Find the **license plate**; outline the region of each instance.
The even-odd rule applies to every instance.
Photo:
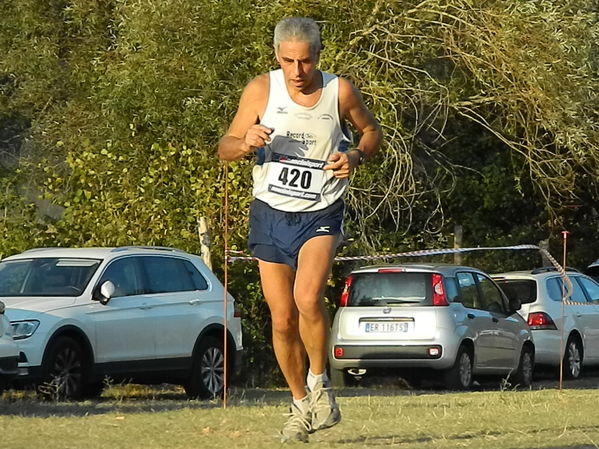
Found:
[[[365,322],[365,333],[404,333],[409,331],[409,322]]]

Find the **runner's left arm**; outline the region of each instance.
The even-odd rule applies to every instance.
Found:
[[[347,80],[339,77],[339,103],[341,119],[349,121],[353,125],[360,135],[360,139],[355,149],[360,150],[365,158],[373,156],[378,150],[382,141],[382,132],[379,124],[366,106],[359,91]],[[361,155],[359,151],[350,150],[344,153],[340,152],[332,154],[327,161],[328,165],[323,168],[326,170],[333,170],[334,177],[341,178],[345,178],[349,177],[351,173],[360,163]]]

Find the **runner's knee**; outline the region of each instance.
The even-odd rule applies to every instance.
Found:
[[[294,316],[293,314],[281,313],[276,313],[272,315],[272,328],[273,332],[281,336],[290,336],[297,335],[298,332],[299,322],[298,316]]]

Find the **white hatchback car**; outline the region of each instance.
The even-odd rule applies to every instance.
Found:
[[[155,247],[120,247],[116,248],[48,248],[29,250],[0,261],[0,299],[4,300],[20,353],[18,384],[36,384],[41,395],[76,399],[99,395],[106,376],[114,380],[132,380],[145,383],[168,382],[182,384],[190,397],[212,397],[223,393],[225,364],[224,351],[226,341],[229,374],[239,367],[242,349],[241,319],[232,296],[228,294],[227,309],[227,339],[224,338],[224,288],[199,257],[176,249]]]
[[[559,273],[551,267],[532,270],[494,274],[493,278],[509,297],[520,300],[523,306],[519,312],[528,322],[534,336],[537,364],[558,367],[563,359],[564,375],[568,378],[579,378],[583,365],[599,365],[599,284],[589,277],[580,273],[572,271],[566,272],[573,286],[570,298],[562,303],[564,283]]]
[[[527,387],[531,384],[534,364],[535,349],[530,331],[525,321],[516,311],[520,306],[516,299],[510,303],[494,282],[483,272],[472,267],[438,264],[403,264],[364,267],[354,271],[348,277],[332,327],[329,356],[331,378],[334,384],[344,385],[370,369],[392,368],[412,382],[427,374],[443,378],[447,387],[454,389],[468,389],[474,378],[481,376],[509,376],[512,383]]]
[[[17,365],[19,354],[18,348],[13,339],[11,327],[9,322],[5,315],[5,307],[4,303],[0,301],[0,395],[6,386],[17,374]]]

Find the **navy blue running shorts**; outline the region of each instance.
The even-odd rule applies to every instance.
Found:
[[[250,227],[248,245],[251,252],[258,259],[269,262],[286,264],[296,270],[298,255],[301,248],[309,239],[322,235],[342,235],[344,204],[343,200],[339,199],[329,206],[322,210],[307,212],[285,212],[273,208],[261,200],[254,199],[250,208]]]

